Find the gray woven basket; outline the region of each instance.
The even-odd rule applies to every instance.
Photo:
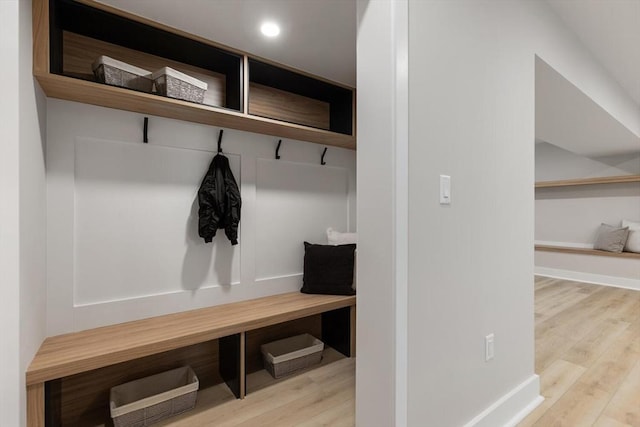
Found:
[[[267,371],[276,379],[289,375],[312,366],[321,362],[322,356],[322,351],[287,361],[274,364],[266,362],[264,364]]]
[[[300,335],[266,344],[261,346],[263,356],[264,368],[275,378],[279,378],[304,369],[316,364],[320,363],[324,346],[323,342],[309,334]]]
[[[172,69],[167,66],[162,69],[155,71],[152,75],[156,88],[157,93],[164,96],[199,103],[203,103],[206,90],[208,86],[206,83],[178,71]]]
[[[152,91],[153,83],[150,72],[120,61],[111,58],[106,56],[100,56],[94,63],[92,68],[97,81],[103,83],[114,86],[122,87],[135,90],[149,93]]]
[[[187,411],[194,408],[196,401],[197,391],[195,391],[157,404],[142,408],[117,417],[113,418],[114,427],[139,427],[148,426],[152,424]]]
[[[112,388],[110,403],[112,419],[115,427],[144,427],[189,410],[195,406],[199,382],[191,367],[186,366],[120,385]]]

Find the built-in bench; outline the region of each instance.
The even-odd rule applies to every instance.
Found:
[[[617,253],[605,251],[586,248],[566,247],[561,246],[541,245],[535,245],[535,250],[538,251],[566,253],[574,254],[591,255],[613,257],[623,258],[640,259],[640,253],[626,252]]]
[[[101,382],[105,388],[103,376],[123,375],[121,371],[137,361],[143,365],[153,363],[167,367],[172,358],[187,359],[200,351],[200,359],[213,359],[206,352],[217,352],[217,370],[221,378],[237,398],[243,398],[246,393],[247,342],[254,347],[259,346],[258,338],[274,337],[273,327],[282,335],[282,325],[297,325],[298,330],[306,324],[320,334],[326,345],[349,357],[355,355],[355,296],[311,295],[296,292],[233,303],[130,322],[47,338],[41,346],[26,373],[27,397],[27,426],[32,427],[59,424],[61,410],[53,401],[66,392],[60,384],[60,379],[82,380],[87,387]]]

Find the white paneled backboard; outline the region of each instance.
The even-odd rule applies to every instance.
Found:
[[[213,157],[212,152],[81,138],[77,138],[75,150],[75,273],[74,305],[81,305],[238,283],[240,276],[239,252],[224,235],[224,230],[219,231],[212,243],[206,244],[198,235],[198,211],[197,194],[200,183]],[[239,178],[240,161],[239,156],[229,156],[233,174]]]
[[[261,280],[302,274],[304,250],[303,242],[327,244],[326,229],[330,227],[347,232],[349,212],[349,183],[347,170],[343,168],[274,160],[258,159],[257,164],[256,202],[257,206],[256,225],[256,280]]]

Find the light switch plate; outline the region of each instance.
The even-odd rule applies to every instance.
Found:
[[[493,359],[495,355],[495,346],[494,342],[495,340],[493,332],[485,337],[485,361],[489,361]]]
[[[440,175],[440,204],[447,205],[451,205],[451,177],[447,175]]]

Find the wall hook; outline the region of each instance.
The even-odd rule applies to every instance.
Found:
[[[222,153],[222,147],[221,145],[222,141],[223,129],[220,129],[219,133],[218,142],[218,153]]]
[[[144,117],[143,132],[143,141],[144,143],[148,143],[148,117]]]
[[[328,148],[326,147],[325,147],[321,157],[321,165],[326,165],[326,161],[325,163],[324,158],[326,154]]]
[[[281,138],[278,142],[275,154],[275,159],[279,159],[282,157],[279,155],[279,151],[281,146],[282,141]]]

